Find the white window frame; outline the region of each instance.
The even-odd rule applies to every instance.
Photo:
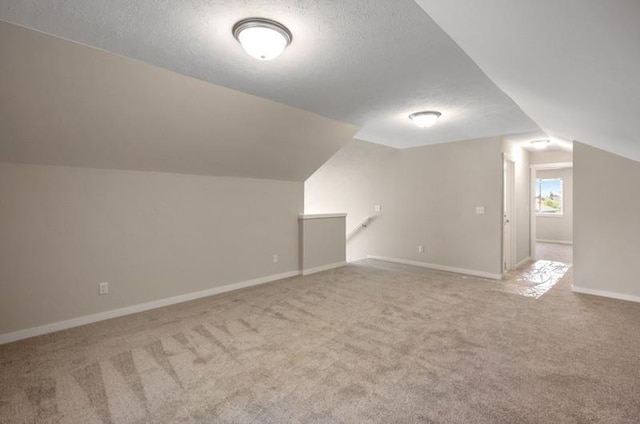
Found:
[[[538,217],[543,217],[562,218],[564,215],[564,183],[563,178],[559,177],[549,178],[541,178],[537,177],[535,181],[534,187],[536,191],[533,193],[537,192],[538,185],[540,181],[560,181],[560,191],[559,195],[561,200],[560,201],[560,211],[551,213],[539,212],[537,209],[539,203],[534,193],[534,197],[535,203],[534,202],[535,210],[535,215]],[[540,187],[540,193],[542,193],[542,187]]]

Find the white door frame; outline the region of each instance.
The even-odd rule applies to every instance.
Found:
[[[516,217],[515,188],[515,159],[507,153],[503,153],[503,185],[502,236],[502,262],[501,267],[503,275],[506,272],[515,268],[516,260],[516,247],[517,241],[516,232],[517,234]],[[509,226],[508,240],[504,230],[507,225]]]
[[[530,238],[530,250],[531,258],[533,261],[537,260],[536,249],[536,224],[535,201],[535,187],[537,175],[537,171],[542,170],[573,168],[573,162],[558,162],[556,163],[546,163],[530,165],[531,172],[530,179],[530,231],[531,229]]]

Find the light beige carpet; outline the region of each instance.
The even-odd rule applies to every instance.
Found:
[[[484,423],[640,423],[640,304],[574,294],[569,289],[571,273],[538,299],[504,292],[492,281],[374,261],[365,261],[335,270],[287,280],[0,346],[0,423]]]

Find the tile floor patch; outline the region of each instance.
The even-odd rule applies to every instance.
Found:
[[[514,271],[509,273],[506,279],[497,283],[497,290],[508,293],[516,294],[527,297],[538,298],[542,296],[561,280],[571,266],[570,264],[555,261],[545,260],[539,260],[521,270]]]

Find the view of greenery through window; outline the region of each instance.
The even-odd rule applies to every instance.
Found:
[[[562,215],[563,211],[562,204],[563,204],[562,183],[562,178],[556,178],[554,179],[536,179],[535,192],[536,214],[543,215]]]

